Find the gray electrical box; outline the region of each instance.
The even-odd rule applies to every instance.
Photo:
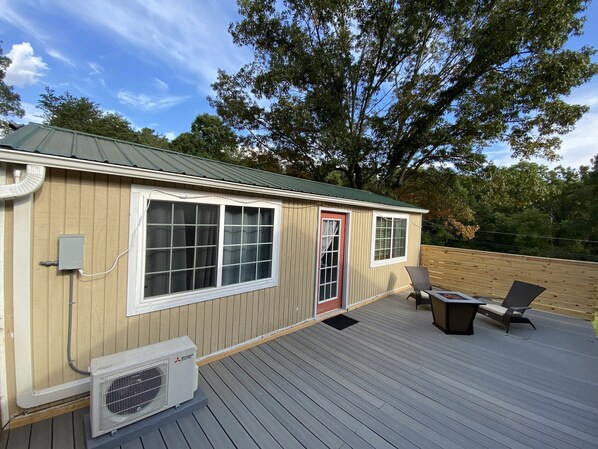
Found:
[[[84,236],[79,234],[73,234],[69,235],[59,235],[58,242],[58,270],[77,270],[83,268],[84,254]]]

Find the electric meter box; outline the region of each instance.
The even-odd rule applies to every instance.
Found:
[[[83,268],[84,254],[84,236],[79,234],[72,234],[68,235],[59,235],[58,242],[58,270],[77,270]]]

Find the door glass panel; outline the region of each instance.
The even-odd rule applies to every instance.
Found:
[[[338,282],[337,284],[339,266],[338,264],[340,249],[340,220],[336,219],[322,219],[322,226],[321,244],[320,267],[319,292],[318,303],[339,297],[338,296]]]

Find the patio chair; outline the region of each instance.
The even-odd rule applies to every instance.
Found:
[[[546,289],[540,286],[520,281],[514,281],[504,300],[500,305],[492,302],[479,306],[478,313],[482,314],[486,316],[502,323],[506,328],[506,333],[508,334],[511,323],[529,323],[535,330],[536,328],[528,318],[523,316],[524,312],[529,308],[530,303]],[[476,296],[475,298],[486,299],[493,299],[486,297],[480,297]]]
[[[424,304],[430,304],[430,296],[423,290],[432,290],[436,288],[431,285],[428,268],[424,267],[405,267],[411,279],[411,284],[414,290],[408,297],[413,297],[415,300],[416,310],[419,305]]]

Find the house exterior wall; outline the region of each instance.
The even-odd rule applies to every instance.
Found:
[[[85,370],[92,358],[126,350],[188,334],[198,347],[198,357],[203,357],[271,332],[291,326],[313,317],[319,208],[336,208],[333,204],[320,204],[306,201],[283,199],[279,285],[275,287],[145,314],[127,317],[127,256],[122,257],[112,273],[94,278],[76,277],[72,353],[77,366]],[[115,258],[129,245],[129,214],[131,185],[141,181],[128,178],[54,169],[49,169],[43,187],[34,195],[31,278],[33,373],[35,390],[59,385],[82,377],[69,368],[66,359],[69,276],[52,267],[41,267],[38,262],[57,259],[57,239],[60,234],[83,234],[85,238],[84,271],[93,273],[108,270]],[[351,212],[348,270],[348,306],[408,285],[408,279],[403,266],[417,264],[419,252],[421,214],[411,214],[409,224],[407,263],[370,268],[372,209],[340,207]],[[13,292],[12,283],[12,258],[13,210],[9,201],[6,206],[5,247],[5,313],[8,335],[20,324],[12,321],[12,303],[19,300],[19,292]],[[7,341],[7,372],[10,415],[16,414],[14,353],[12,341]],[[210,190],[215,193],[232,195],[236,192]],[[183,190],[187,186],[171,184],[167,186]]]

